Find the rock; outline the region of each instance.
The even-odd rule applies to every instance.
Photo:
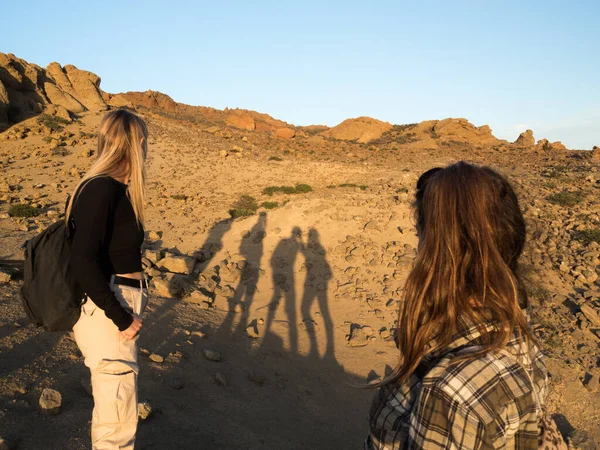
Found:
[[[287,128],[280,128],[275,131],[275,136],[279,138],[286,139],[291,139],[295,136],[295,132],[293,129]]]
[[[44,413],[52,415],[56,415],[60,413],[62,401],[62,396],[58,391],[51,389],[47,388],[43,390],[41,395],[39,399],[39,405],[41,409]]]
[[[174,256],[170,255],[165,257],[156,263],[157,267],[161,270],[166,271],[173,273],[177,273],[185,275],[189,275],[193,270],[195,262],[194,258],[183,256]]]
[[[596,450],[597,447],[593,440],[586,431],[581,430],[577,430],[573,432],[568,440],[570,450]]]
[[[352,119],[348,119],[336,126],[321,133],[322,136],[329,137],[340,140],[351,141],[356,141],[360,143],[366,143],[372,140],[380,138],[382,134],[393,127],[390,123],[367,117],[359,117]]]
[[[85,111],[86,109],[79,101],[74,98],[71,94],[60,89],[54,84],[49,83],[44,83],[44,90],[47,96],[51,103],[60,107],[75,114],[77,114]]]
[[[188,296],[184,297],[184,301],[194,304],[200,305],[202,306],[206,305],[210,306],[214,300],[212,296],[207,293],[200,290],[193,290]]]
[[[593,325],[597,327],[600,327],[600,317],[590,305],[586,304],[585,304],[580,307],[581,311],[589,322]]]
[[[218,371],[215,375],[215,379],[216,383],[222,386],[227,386],[228,384],[226,377],[221,373],[219,372]]]
[[[597,393],[600,392],[600,377],[598,374],[594,374],[589,380],[586,384],[585,386],[589,391],[593,393]]]
[[[568,150],[566,146],[559,141],[557,141],[550,144],[553,150],[561,151],[565,151]]]
[[[144,421],[148,419],[152,414],[152,409],[151,405],[147,402],[142,402],[138,403],[138,419],[142,421]]]
[[[203,130],[204,131],[209,133],[214,134],[220,131],[222,129],[218,126],[211,126]]]
[[[218,362],[222,361],[222,357],[220,353],[218,352],[207,349],[204,349],[202,353],[205,358],[209,360],[214,362]]]
[[[161,239],[161,238],[160,234],[154,231],[149,231],[147,235],[146,239],[150,241],[157,241]]]
[[[173,389],[177,390],[181,390],[184,386],[183,380],[181,378],[177,377],[173,377],[169,379],[169,386]]]
[[[107,106],[101,94],[99,86],[101,81],[100,77],[90,72],[78,69],[78,68],[72,65],[65,65],[64,69],[76,93],[76,99],[91,111],[99,111],[106,110]]]
[[[153,278],[152,283],[153,290],[156,295],[160,297],[169,298],[173,298],[178,296],[172,286],[171,280],[158,278]]]
[[[246,333],[249,337],[254,338],[258,338],[259,336],[259,332],[258,328],[257,323],[255,320],[246,327]]]
[[[0,271],[0,285],[10,283],[11,279],[11,275],[1,270]]]
[[[524,132],[520,134],[516,141],[512,144],[516,147],[523,148],[535,147],[535,139],[532,130],[529,129]]]
[[[347,337],[348,345],[352,347],[360,347],[368,345],[368,337],[362,328],[357,327],[352,329],[349,336]]]
[[[236,111],[236,112],[231,113],[226,117],[225,121],[227,125],[237,128],[252,131],[256,129],[256,124],[253,118],[249,114],[241,112]]]
[[[152,353],[149,357],[150,360],[156,363],[163,363],[165,358],[157,354]]]

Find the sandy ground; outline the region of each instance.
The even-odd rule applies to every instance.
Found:
[[[401,290],[415,252],[416,240],[410,212],[410,197],[419,172],[471,155],[467,153],[407,154],[347,154],[345,148],[313,155],[290,142],[268,139],[258,133],[231,131],[229,138],[219,138],[182,123],[149,116],[152,137],[148,176],[147,230],[160,233],[159,247],[189,256],[202,249],[213,252],[195,268],[200,277],[220,272],[222,289],[231,295],[220,296],[208,310],[185,299],[162,298],[152,292],[141,338],[140,400],[151,403],[153,415],[139,425],[138,448],[291,449],[359,449],[367,432],[367,416],[373,390],[361,388],[395,364],[398,355],[388,332],[394,327]],[[67,334],[41,332],[28,325],[18,299],[18,281],[0,287],[0,435],[20,449],[87,449],[93,400],[86,390],[88,374],[76,345]],[[79,154],[95,145],[90,137],[69,145],[70,155],[53,157],[42,137],[34,134],[23,140],[0,142],[0,153],[10,156],[2,171],[10,185],[20,186],[0,203],[0,215],[6,211],[12,198],[44,203],[46,209],[61,211],[66,195],[92,160]],[[549,351],[549,364],[554,375],[552,407],[565,434],[581,430],[600,442],[599,396],[583,387],[581,371]],[[19,259],[19,246],[53,219],[23,222],[0,218],[0,258]],[[531,201],[536,197],[527,192],[539,179],[535,158],[521,161],[495,154],[492,162],[518,181],[518,190]],[[287,202],[284,206],[244,219],[230,220],[228,210],[241,194],[249,194],[261,201]],[[37,403],[41,390],[47,386],[62,392],[62,413],[51,417],[40,413]],[[314,190],[308,194],[267,196],[261,192],[266,186],[308,183]],[[93,132],[100,116],[90,115],[68,129]],[[240,277],[223,275],[223,267],[244,261],[248,268]],[[573,290],[551,273],[546,283],[559,293]],[[220,352],[222,362],[209,361],[201,353],[207,349]],[[364,330],[364,340],[354,339],[351,346],[347,338],[357,329]],[[162,364],[150,361],[149,353],[164,356]],[[600,362],[600,348],[597,343],[589,351]],[[333,187],[346,182],[367,187]],[[269,161],[271,155],[280,155],[282,161]],[[171,196],[186,195],[186,201]]]

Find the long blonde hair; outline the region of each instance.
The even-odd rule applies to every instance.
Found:
[[[120,109],[107,114],[101,121],[98,134],[97,159],[85,175],[76,186],[68,203],[66,214],[66,221],[70,216],[74,200],[76,195],[91,179],[102,176],[119,177],[128,176],[129,180],[127,193],[133,208],[138,224],[143,226],[144,220],[143,206],[144,202],[145,162],[148,149],[148,128],[143,119],[128,111]]]
[[[404,292],[404,304],[400,311],[397,336],[401,359],[399,365],[383,383],[405,382],[427,355],[442,351],[452,342],[453,336],[465,331],[465,325],[471,324],[481,328],[481,351],[472,354],[467,358],[476,358],[488,352],[502,349],[515,333],[527,346],[536,342],[521,310],[528,300],[518,269],[518,260],[525,244],[526,226],[515,193],[507,180],[492,169],[460,162],[443,168],[429,170],[419,179],[414,207],[419,237],[419,249],[413,268],[407,279]],[[492,324],[491,331],[486,325]]]

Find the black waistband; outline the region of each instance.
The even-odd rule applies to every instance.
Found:
[[[125,277],[117,276],[115,275],[113,279],[113,283],[117,285],[122,285],[131,287],[136,288],[140,288],[147,289],[147,284],[146,280],[139,280]]]

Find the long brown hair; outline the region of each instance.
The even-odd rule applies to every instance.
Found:
[[[468,356],[474,359],[490,351],[503,348],[515,332],[525,345],[535,342],[520,307],[526,306],[527,298],[518,269],[518,261],[525,243],[526,227],[515,192],[505,178],[490,168],[459,162],[446,167],[433,169],[423,174],[419,180],[415,200],[413,205],[419,239],[419,246],[413,267],[406,281],[403,304],[400,311],[397,332],[397,341],[401,356],[400,364],[384,382],[404,382],[410,377],[425,356],[443,351],[458,333],[463,332],[466,324],[481,328],[481,350]]]
[[[148,129],[145,121],[133,113],[125,110],[115,110],[105,115],[100,124],[98,134],[97,159],[75,188],[67,207],[66,218],[70,217],[74,197],[79,190],[84,188],[88,181],[96,177],[103,176],[121,177],[128,176],[129,180],[127,194],[131,202],[138,224],[143,225],[144,221],[143,207],[144,199],[145,164],[148,148]]]

